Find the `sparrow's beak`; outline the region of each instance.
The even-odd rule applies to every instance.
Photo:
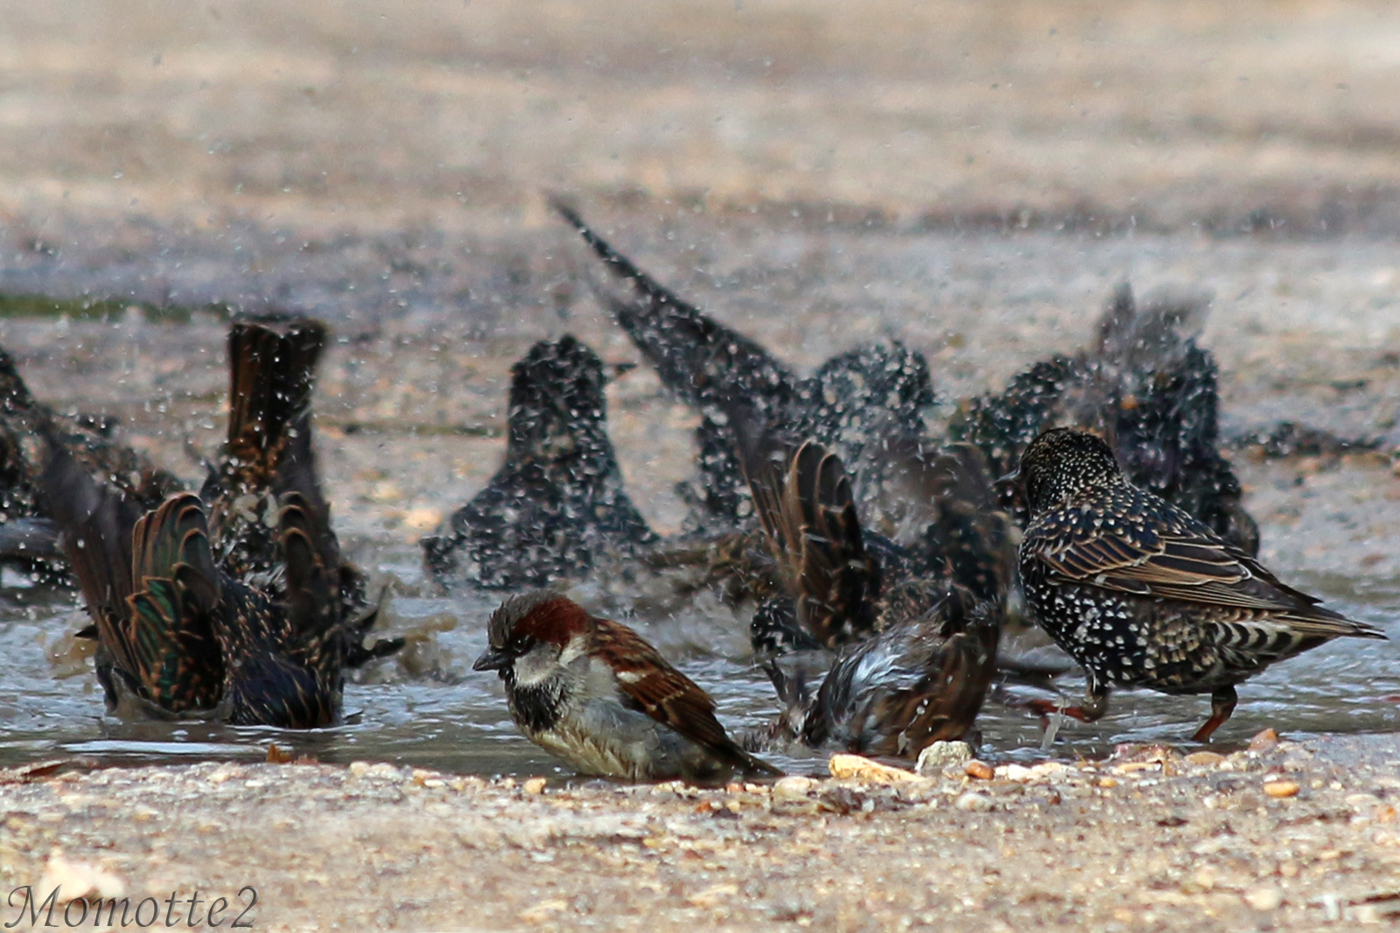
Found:
[[[482,655],[477,658],[473,665],[473,671],[502,670],[510,665],[513,659],[503,651],[489,648]]]

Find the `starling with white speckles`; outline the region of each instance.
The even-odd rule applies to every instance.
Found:
[[[486,486],[448,520],[440,531],[422,540],[427,566],[441,582],[497,589],[544,586],[556,580],[580,576],[608,556],[626,557],[657,539],[624,490],[622,473],[607,428],[605,387],[607,379],[602,361],[587,345],[566,334],[557,340],[537,342],[511,369],[505,461]]]
[[[1229,462],[1220,453],[1218,368],[1213,355],[1196,341],[1210,303],[1208,296],[1165,293],[1138,302],[1126,282],[1116,288],[1100,320],[1095,343],[1074,356],[1057,355],[1037,363],[1013,379],[1004,392],[966,401],[948,429],[951,437],[979,445],[998,474],[1013,470],[1022,452],[1040,433],[1056,426],[1091,429],[1109,440],[1131,481],[1182,508],[1231,543],[1253,555],[1258,551],[1258,528],[1241,504],[1242,490]]]
[[[634,294],[623,296],[595,286],[598,296],[671,392],[701,413],[702,421],[696,431],[700,489],[686,494],[696,508],[691,523],[699,527],[739,525],[749,502],[735,449],[734,420],[738,413],[791,424],[798,435],[818,441],[840,456],[855,478],[857,497],[863,502],[886,481],[881,444],[888,437],[924,434],[923,415],[936,402],[926,357],[897,340],[862,345],[828,359],[810,377],[802,378],[756,341],[727,326],[687,302],[652,278],[590,228],[572,207],[555,198],[552,206],[574,227],[603,262],[606,269]]]
[[[1193,737],[1203,743],[1231,714],[1237,701],[1235,686],[1275,663],[1341,636],[1385,639],[1384,632],[1321,607],[1317,599],[1287,586],[1247,554],[1178,507],[1128,481],[1112,449],[1100,437],[1062,427],[1043,434],[1028,447],[1020,462],[1019,480],[1031,518],[1018,554],[1026,600],[1037,623],[1087,670],[1086,704],[1062,711],[1090,722],[1104,714],[1111,686],[1144,686],[1169,694],[1212,694],[1212,715]]]

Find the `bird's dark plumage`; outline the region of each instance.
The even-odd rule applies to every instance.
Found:
[[[1111,685],[1144,686],[1174,694],[1212,693],[1214,714],[1195,738],[1203,742],[1233,710],[1236,685],[1274,663],[1340,636],[1384,638],[1383,632],[1317,605],[1320,600],[1287,586],[1245,552],[1178,507],[1129,481],[1111,447],[1094,435],[1064,427],[1044,433],[1023,454],[1019,477],[1030,515],[1018,558],[1026,597],[1036,621],[1088,671],[1089,701],[1079,712],[1098,718]]]
[[[621,471],[606,429],[605,376],[601,360],[584,344],[568,334],[556,341],[540,341],[512,368],[505,461],[486,487],[452,516],[440,532],[423,540],[428,567],[441,581],[504,589],[543,585],[558,579],[579,576],[606,554],[626,554],[656,538],[623,489]]]
[[[175,494],[150,511],[78,460],[46,421],[42,427],[47,453],[42,485],[64,535],[71,561],[99,630],[98,672],[112,709],[129,694],[159,714],[214,716],[235,724],[306,728],[329,725],[339,718],[345,666],[397,649],[402,641],[385,641],[368,650],[361,644],[374,615],[352,609],[358,574],[341,559],[311,458],[310,388],[325,329],[315,321],[278,319],[236,321],[229,336],[232,389],[230,435],[221,463],[204,487],[208,502],[190,493]]]
[[[801,378],[755,341],[711,318],[651,278],[589,227],[574,208],[556,199],[552,205],[583,237],[611,273],[631,288],[633,296],[625,297],[600,287],[598,296],[671,391],[700,412],[702,421],[696,433],[702,489],[690,499],[703,512],[691,522],[699,527],[734,525],[744,518],[745,484],[733,451],[737,440],[733,423],[740,414],[791,425],[795,435],[815,439],[835,451],[856,474],[858,500],[879,481],[877,439],[901,434],[922,435],[924,414],[935,400],[926,358],[897,341],[861,346],[829,359],[811,377]]]
[[[955,580],[947,561],[940,567],[923,566],[893,545],[868,546],[840,459],[809,440],[792,451],[771,431],[752,438],[741,429],[740,453],[758,511],[788,591],[760,605],[752,631],[756,649],[787,708],[781,724],[790,735],[814,747],[832,743],[865,754],[914,757],[932,741],[963,738],[972,726],[994,672],[1005,594],[988,577],[985,599]],[[837,652],[817,693],[806,690],[804,669],[789,675],[773,654],[816,647]]]
[[[1139,304],[1125,283],[1115,291],[1099,323],[1095,345],[1074,356],[1058,355],[1037,363],[1014,378],[1004,391],[968,401],[950,426],[950,436],[979,445],[998,474],[1014,471],[1023,450],[1043,432],[1054,427],[1076,427],[1097,431],[1110,440],[1131,481],[1181,507],[1222,536],[1251,554],[1258,552],[1258,528],[1242,506],[1242,490],[1230,464],[1220,453],[1218,367],[1211,353],[1195,341],[1209,303],[1204,297],[1162,298]]]
[[[178,479],[114,437],[115,420],[109,418],[57,412],[34,397],[25,384],[11,355],[0,349],[0,560],[21,570],[40,582],[60,584],[69,582],[58,536],[61,528],[53,519],[54,507],[44,497],[41,478],[45,460],[28,441],[43,431],[89,469],[107,476],[114,487],[144,508],[152,508],[182,487]]]

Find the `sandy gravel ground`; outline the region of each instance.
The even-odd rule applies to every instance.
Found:
[[[663,279],[808,367],[859,340],[895,334],[928,354],[949,399],[995,385],[1034,356],[1083,344],[1098,304],[1118,279],[1213,289],[1217,302],[1205,337],[1222,362],[1228,431],[1288,416],[1394,442],[1400,390],[1400,164],[1393,102],[1400,100],[1400,11],[1380,2],[1119,3],[659,2],[628,10],[595,2],[340,4],[0,3],[0,290],[196,305],[211,301],[285,304],[327,316],[339,334],[317,389],[322,458],[339,525],[357,556],[412,568],[418,536],[482,484],[500,452],[505,371],[533,338],[572,329],[617,363],[636,357],[588,298],[577,243],[544,212],[541,188],[564,190]],[[1213,761],[1136,753],[1099,765],[882,787],[841,783],[710,791],[548,786],[542,795],[472,777],[363,766],[219,764],[0,777],[0,881],[140,897],[228,897],[255,886],[258,929],[752,928],[1050,930],[1326,929],[1398,922],[1400,749],[1388,738],[1311,740]],[[222,423],[222,326],[211,317],[162,326],[135,309],[118,320],[0,319],[0,336],[42,398],[122,415],[128,437],[195,477],[185,440],[209,450]],[[1334,591],[1400,596],[1400,485],[1387,454],[1273,463],[1240,459],[1271,567]],[[612,426],[634,497],[661,530],[677,526],[691,419],[640,369],[611,385]]]
[[[788,777],[775,786],[732,785],[722,790],[503,782],[358,762],[349,766],[216,764],[67,774],[37,782],[0,784],[5,815],[0,882],[30,886],[44,898],[57,885],[66,896],[160,900],[182,926],[221,896],[240,905],[218,918],[227,923],[256,893],[255,929],[645,930],[712,929],[947,930],[1312,930],[1390,924],[1400,919],[1400,789],[1393,744],[1338,740],[1316,745],[1258,742],[1259,750],[1182,757],[1158,747],[1126,748],[1108,762],[986,769],[978,780],[956,765],[937,777],[892,784]],[[4,919],[28,917],[22,891]]]

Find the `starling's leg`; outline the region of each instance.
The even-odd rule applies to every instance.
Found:
[[[1206,743],[1215,730],[1230,718],[1237,703],[1237,696],[1234,686],[1229,685],[1216,689],[1212,694],[1212,715],[1193,736],[1193,741],[1200,743]]]
[[[1029,708],[1043,716],[1056,712],[1084,722],[1095,722],[1106,713],[1109,689],[1107,685],[1101,684],[1090,672],[1088,679],[1084,701],[1078,706],[1062,707],[1050,701],[1042,700],[1031,700],[1028,704]]]

